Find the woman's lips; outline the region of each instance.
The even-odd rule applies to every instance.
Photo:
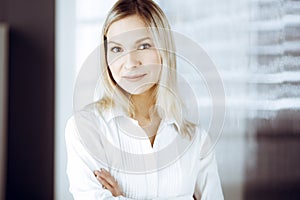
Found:
[[[146,74],[139,74],[135,75],[126,75],[121,77],[129,81],[133,82],[141,80]]]

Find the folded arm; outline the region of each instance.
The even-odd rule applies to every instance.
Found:
[[[77,129],[74,117],[69,119],[66,127],[65,134],[67,153],[67,174],[70,184],[70,190],[75,200],[84,200],[88,199],[93,200],[114,200],[118,199],[123,200],[130,200],[122,195],[116,197],[107,189],[103,188],[101,183],[97,179],[95,176],[94,171],[101,168],[105,168],[105,166],[100,166],[92,157],[81,142],[78,134],[77,133]]]

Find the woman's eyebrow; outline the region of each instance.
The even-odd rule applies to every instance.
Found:
[[[108,44],[114,43],[115,44],[121,46],[121,44],[113,41],[109,41]]]
[[[140,42],[148,39],[150,40],[152,39],[148,36],[146,37],[145,37],[138,39],[135,43],[135,44],[140,43]],[[121,44],[117,42],[111,40],[107,43],[109,44],[113,43],[113,44],[121,46]]]
[[[147,40],[147,39],[151,40],[152,39],[148,36],[140,39],[139,39],[135,42],[136,44],[141,42],[142,41]]]

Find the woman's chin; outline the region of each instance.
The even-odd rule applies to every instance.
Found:
[[[146,93],[151,92],[152,94],[152,89],[154,85],[152,84],[153,85],[149,85],[137,88],[128,88],[122,87],[122,89],[128,93],[130,95],[139,95],[148,94]]]

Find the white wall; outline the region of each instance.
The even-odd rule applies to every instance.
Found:
[[[75,18],[76,20],[75,11],[75,3],[64,0],[56,1],[56,45],[55,53],[56,51],[55,86],[55,188],[55,200],[70,200],[72,197],[68,190],[69,185],[65,170],[66,170],[66,152],[64,134],[64,130],[67,119],[72,115],[72,106],[73,88],[75,76]]]
[[[80,0],[76,1],[58,0],[56,2],[56,78],[55,123],[56,124],[55,131],[55,200],[68,200],[73,199],[69,191],[69,185],[66,173],[66,160],[67,162],[64,132],[67,119],[73,114],[73,94],[76,77],[83,63],[87,57],[100,43],[100,35],[102,28],[102,24],[108,11],[116,0]]]

